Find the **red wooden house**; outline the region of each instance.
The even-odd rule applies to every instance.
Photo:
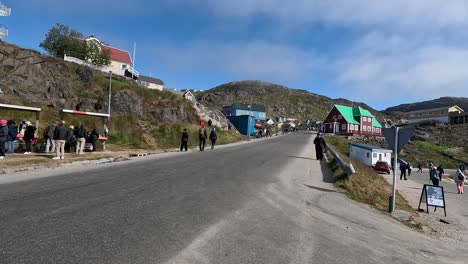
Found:
[[[359,107],[351,107],[339,105],[335,105],[330,112],[324,121],[323,128],[325,133],[332,133],[344,135],[361,135],[378,136],[382,136],[382,126],[372,114],[367,110],[363,108]]]

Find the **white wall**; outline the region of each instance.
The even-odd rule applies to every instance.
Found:
[[[392,153],[385,153],[376,151],[372,153],[372,165],[375,165],[377,161],[385,161],[389,164],[391,164],[391,157]],[[380,159],[379,160],[379,155],[382,155],[382,158]],[[374,154],[376,154],[375,156],[374,158]]]
[[[363,163],[364,164],[371,166],[372,164],[372,154],[370,150],[363,149],[355,146],[350,145],[350,158],[353,159],[357,160]],[[368,152],[369,154],[369,159],[367,156]]]

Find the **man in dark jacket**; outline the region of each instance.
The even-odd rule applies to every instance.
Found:
[[[65,151],[64,150],[66,141],[69,137],[70,129],[65,125],[66,123],[63,119],[55,129],[54,134],[54,138],[56,146],[56,157],[52,158],[56,160],[61,159],[63,160]]]
[[[400,176],[400,180],[403,180],[404,177],[404,180],[407,180],[406,173],[407,168],[407,164],[406,164],[402,162],[401,161],[400,168],[401,173]]]
[[[186,152],[187,150],[188,152],[188,142],[189,136],[187,130],[188,129],[184,129],[182,134],[181,141],[180,151],[183,151],[184,148]]]
[[[215,144],[217,140],[217,136],[216,129],[213,127],[212,131],[211,131],[209,136],[211,143],[212,147],[211,145],[211,149],[214,149]]]
[[[95,127],[97,126],[95,126],[92,131],[90,137],[90,138],[92,145],[92,152],[95,152],[96,150],[96,143],[99,138],[99,132],[97,128]]]
[[[7,120],[0,120],[0,159],[4,159],[5,157],[5,145],[8,132]]]
[[[323,151],[327,148],[325,140],[323,139],[320,133],[319,132],[313,142],[315,144],[316,158],[318,160],[323,160]]]
[[[442,165],[439,165],[437,168],[438,173],[439,175],[439,179],[442,180],[443,178],[444,173],[444,169],[443,169]]]
[[[55,153],[55,143],[54,136],[56,125],[54,124],[50,124],[44,131],[44,139],[46,140],[46,144],[45,153],[49,153],[49,151],[53,153],[54,151]]]
[[[101,113],[102,108],[103,108],[101,103],[99,99],[95,104],[94,107],[95,112],[99,113],[100,111]]]
[[[8,147],[8,153],[13,154],[14,152],[14,141],[15,141],[18,134],[18,128],[13,120],[8,120],[7,122],[8,130],[8,134],[6,138],[7,143]]]

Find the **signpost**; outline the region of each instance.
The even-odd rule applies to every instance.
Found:
[[[429,213],[429,206],[431,206],[435,207],[434,209],[434,213],[438,207],[443,208],[444,208],[444,214],[446,218],[446,205],[445,201],[444,190],[442,186],[437,186],[425,184],[423,187],[419,203],[418,210],[420,210],[421,204],[423,200],[424,195],[425,196],[425,200],[427,213]]]
[[[389,200],[389,207],[388,211],[392,214],[395,210],[396,196],[396,176],[398,157],[397,159],[398,154],[403,148],[414,134],[416,129],[412,128],[406,128],[392,127],[390,128],[383,128],[383,133],[385,137],[388,144],[393,151],[394,155],[393,174],[393,178],[392,195]]]

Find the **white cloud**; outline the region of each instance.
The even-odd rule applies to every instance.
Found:
[[[313,73],[322,62],[319,57],[294,47],[280,44],[271,44],[264,41],[257,40],[253,40],[246,43],[216,43],[205,41],[201,41],[187,45],[161,45],[154,49],[155,54],[158,58],[162,59],[165,64],[177,70],[181,70],[187,72],[204,72],[208,71],[225,73],[243,79],[255,79],[292,81],[305,78]]]
[[[238,0],[232,1],[206,0],[202,1],[194,0],[184,0],[185,4],[190,3],[197,6],[201,5],[211,10],[215,16],[221,17],[225,16],[238,17],[243,19],[260,15],[272,18],[280,22],[299,23],[318,23],[351,26],[387,26],[404,28],[413,27],[419,28],[436,27],[462,27],[468,25],[468,2],[464,0],[393,0],[389,1],[373,0],[292,0],[288,1],[280,0]]]

